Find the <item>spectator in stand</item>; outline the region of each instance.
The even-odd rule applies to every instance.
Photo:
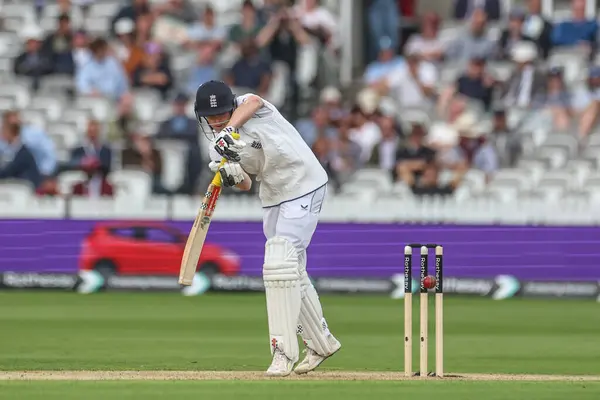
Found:
[[[411,35],[406,44],[407,51],[419,53],[423,60],[438,64],[444,58],[445,47],[439,35],[439,29],[441,20],[438,14],[434,13],[427,13],[421,18],[420,33]]]
[[[156,139],[169,139],[182,141],[189,144],[188,148],[184,178],[181,187],[177,189],[177,193],[190,195],[194,193],[196,185],[201,174],[203,166],[198,133],[198,124],[196,120],[188,117],[186,114],[186,107],[189,100],[188,96],[184,94],[178,94],[175,98],[173,104],[173,115],[161,124],[156,135]]]
[[[552,67],[548,72],[547,76],[548,76],[546,93],[546,108],[549,110],[553,120],[554,127],[558,130],[567,130],[571,124],[571,117],[572,113],[571,106],[571,97],[563,78],[563,69],[559,67]]]
[[[87,180],[76,184],[73,188],[72,194],[78,196],[87,196],[91,197],[108,196],[113,196],[113,188],[107,180],[107,176],[111,170],[112,158],[112,149],[101,139],[101,125],[99,121],[93,119],[88,121],[86,138],[82,145],[76,148],[71,151],[70,164],[72,168],[84,171],[88,176]]]
[[[484,136],[481,128],[475,125],[467,129],[460,132],[459,143],[453,150],[444,154],[442,164],[462,174],[467,171],[470,167],[483,171],[489,179],[499,168],[499,159],[494,144]]]
[[[523,28],[523,34],[535,42],[538,47],[543,58],[547,58],[552,48],[552,24],[542,16],[541,9],[541,0],[528,0],[527,3],[528,9],[528,13],[526,16]]]
[[[135,21],[135,37],[137,45],[143,48],[152,41],[152,28],[154,20],[154,16],[150,12],[138,15]]]
[[[353,129],[349,129],[349,125],[342,124],[340,128],[338,137],[330,139],[332,152],[331,157],[331,167],[334,172],[338,184],[342,185],[349,180],[352,176],[363,164],[362,156],[363,150],[361,146],[351,137],[355,134]]]
[[[151,188],[152,194],[163,195],[172,193],[162,185],[162,171],[163,167],[161,154],[159,150],[155,148],[147,132],[144,128],[138,128],[136,134],[133,135],[133,146],[124,149],[121,156],[123,168],[139,168],[146,172],[151,178],[152,184]]]
[[[108,123],[108,128],[107,139],[110,141],[125,141],[126,145],[130,145],[132,139],[132,135],[139,124],[139,120],[134,107],[134,100],[133,96],[123,96],[116,109],[114,119]]]
[[[76,75],[76,87],[79,94],[90,96],[101,96],[118,101],[128,94],[129,86],[126,74],[122,66],[117,59],[108,53],[108,44],[106,40],[102,38],[96,38],[90,45],[90,50],[92,54],[92,59],[79,70]]]
[[[255,6],[251,0],[244,0],[241,10],[241,22],[232,26],[229,32],[228,39],[234,44],[238,45],[243,41],[247,39],[257,39],[263,27],[259,23]]]
[[[229,86],[247,89],[257,94],[262,97],[266,97],[271,83],[272,73],[270,64],[263,60],[260,55],[259,50],[254,40],[249,39],[241,42],[241,58],[237,61],[226,75],[224,80]]]
[[[76,74],[86,63],[92,59],[92,55],[89,46],[89,42],[88,37],[85,31],[79,30],[74,33],[73,38],[73,45],[72,56],[74,61],[75,69]]]
[[[438,72],[435,66],[428,62],[422,61],[418,53],[413,51],[406,54],[404,63],[393,71],[383,80],[377,84],[377,89],[380,93],[384,94],[389,92],[390,96],[402,107],[415,107],[428,108],[433,105],[433,98],[436,93],[435,88],[438,82]]]
[[[74,75],[75,71],[75,62],[73,56],[73,35],[70,22],[70,18],[67,14],[63,14],[58,17],[58,29],[53,33],[47,36],[42,47],[42,51],[47,54],[51,60],[53,73],[58,74]]]
[[[598,30],[598,21],[594,18],[587,18],[585,10],[586,8],[586,0],[571,0],[572,19],[557,23],[552,32],[552,41],[555,46],[578,46],[589,52],[594,51],[596,46]]]
[[[54,143],[44,130],[34,125],[23,124],[18,111],[14,110],[8,110],[3,115],[3,125],[8,125],[20,128],[19,139],[22,144],[26,146],[33,156],[42,180],[47,179],[55,174],[57,170],[57,156]],[[0,154],[9,150],[9,144],[0,139]]]
[[[587,136],[597,124],[600,111],[600,66],[592,66],[589,71],[586,87],[580,89],[575,91],[572,101],[573,107],[578,119],[578,133],[581,138],[586,138]]]
[[[500,19],[502,12],[500,0],[456,0],[454,6],[454,18],[458,20],[462,20],[470,18],[478,10],[484,11],[488,16],[490,21],[496,21]]]
[[[295,7],[293,11],[295,15],[289,15],[289,19],[297,18],[305,31],[317,38],[323,44],[327,47],[334,50],[339,47],[338,26],[338,22],[336,16],[326,7],[322,5],[320,0],[305,0]],[[378,23],[382,24],[383,20]]]
[[[369,64],[364,72],[363,79],[366,84],[371,85],[379,82],[404,63],[403,57],[397,56],[393,47],[392,40],[388,37],[383,37],[379,43],[379,51],[377,60],[374,61]],[[413,52],[418,53],[417,49],[413,49]]]
[[[288,79],[290,114],[288,118],[294,122],[297,118],[297,111],[300,92],[296,78],[298,54],[301,47],[310,43],[310,38],[296,17],[287,8],[281,8],[279,12],[269,20],[269,22],[259,34],[256,40],[259,47],[263,52],[263,56],[270,56],[271,60],[285,63],[289,70]]]
[[[440,167],[434,163],[426,164],[422,172],[420,177],[411,187],[413,194],[420,196],[447,196],[452,195],[462,180],[463,173],[459,173],[455,174],[452,180],[445,184],[440,184],[439,177]]]
[[[369,161],[372,155],[374,149],[381,140],[381,131],[378,125],[369,119],[370,110],[365,110],[365,107],[355,106],[351,112],[352,123],[352,127],[349,132],[349,138],[360,147],[360,161],[361,165]]]
[[[204,46],[197,50],[196,64],[191,67],[185,83],[185,92],[190,96],[194,95],[198,87],[204,83],[213,80],[218,80],[219,76],[219,72],[215,64],[215,56],[216,54],[214,50],[211,46]]]
[[[115,31],[115,25],[118,20],[123,19],[128,19],[133,20],[137,25],[137,20],[139,16],[143,15],[147,15],[150,11],[150,5],[148,0],[131,0],[130,5],[124,5],[117,13],[113,18],[111,24],[111,31],[114,35]]]
[[[465,30],[459,37],[449,44],[446,54],[446,60],[454,62],[468,62],[474,55],[489,58],[494,54],[495,47],[495,43],[487,37],[487,32],[488,18],[484,10],[479,8],[474,10],[469,22],[469,26]]]
[[[25,40],[25,49],[14,61],[13,70],[16,75],[26,76],[34,79],[34,88],[38,87],[41,78],[52,73],[52,61],[42,50],[42,44],[43,34],[42,30],[36,27],[24,28],[23,36]]]
[[[166,16],[177,20],[182,23],[189,24],[193,23],[196,19],[197,14],[195,9],[193,5],[187,0],[169,0],[162,3],[158,3],[153,10],[153,12],[161,16]]]
[[[323,89],[320,94],[320,106],[325,109],[329,119],[329,123],[334,126],[337,126],[342,119],[348,116],[349,112],[343,107],[342,102],[342,95],[340,91],[337,87],[332,86],[328,86]]]
[[[312,144],[311,148],[316,157],[326,171],[333,186],[335,193],[339,193],[341,187],[341,183],[338,178],[335,171],[332,166],[333,156],[333,151],[332,140],[321,133],[320,133]],[[340,129],[347,129],[348,122],[345,122]]]
[[[474,57],[469,63],[466,73],[460,76],[457,80],[454,85],[446,89],[439,98],[439,111],[446,109],[449,101],[456,93],[462,94],[468,98],[481,102],[485,110],[489,110],[491,104],[495,82],[494,78],[487,74],[485,70],[486,60],[480,57]]]
[[[524,10],[519,9],[515,9],[510,11],[508,25],[502,32],[498,43],[497,54],[497,58],[504,60],[510,59],[512,46],[515,44],[530,39],[523,33],[523,28],[526,14],[525,14]]]
[[[420,124],[413,124],[411,132],[403,144],[401,144],[396,154],[395,161],[395,167],[397,179],[405,183],[411,187],[418,181],[426,167],[426,166],[434,163],[436,154],[434,150],[425,145],[424,139],[426,135],[426,131],[424,126]]]
[[[144,49],[142,48],[136,43],[134,34],[135,28],[135,23],[133,20],[124,18],[117,21],[114,26],[116,36],[116,40],[113,44],[112,49],[117,59],[121,62],[130,82],[132,80],[134,72],[141,66],[145,57]]]
[[[518,66],[509,79],[504,85],[502,96],[504,102],[507,107],[516,107],[524,108],[537,107],[543,105],[545,101],[546,89],[546,75],[535,66],[535,61],[538,55],[537,47],[531,42],[526,41],[515,44],[512,49],[512,59]]]
[[[338,133],[336,128],[330,124],[330,120],[328,112],[325,107],[321,106],[314,109],[312,113],[312,118],[299,120],[296,125],[297,128],[304,140],[309,146],[313,146],[318,138],[325,138],[329,140],[338,136]]]
[[[36,162],[30,150],[23,143],[20,137],[21,131],[20,124],[8,123],[5,117],[1,129],[1,139],[6,145],[3,152],[0,155],[0,181],[6,179],[15,179],[24,180],[30,182],[35,189],[41,184],[41,179]]]
[[[77,5],[73,5],[71,0],[57,0],[58,10],[57,15],[67,15],[72,25],[79,28],[84,26],[84,15],[82,9]]]
[[[399,35],[401,23],[400,18],[401,14],[396,0],[369,0],[366,4],[368,15],[368,27],[370,35],[370,48],[381,50],[381,41],[385,39],[390,41],[388,46],[395,54],[399,48],[400,40]],[[369,60],[374,60],[376,52],[371,50]]]
[[[506,112],[502,109],[498,109],[494,111],[492,124],[493,123],[491,134],[489,139],[491,143],[495,148],[496,153],[498,157],[499,166],[503,168],[510,168],[515,167],[517,162],[523,151],[521,140],[519,133],[514,131],[508,127]]]
[[[372,154],[369,164],[378,166],[382,170],[387,171],[391,174],[394,180],[396,179],[395,173],[396,155],[401,141],[400,134],[396,127],[396,122],[394,114],[383,114],[378,120],[378,125],[381,132],[381,140],[376,146]]]
[[[143,87],[153,89],[159,92],[163,99],[166,99],[169,91],[173,85],[173,79],[169,65],[159,44],[155,43],[147,43],[145,50],[146,54],[142,63],[134,72],[133,77],[133,86],[139,88]]]
[[[215,51],[220,50],[227,36],[227,31],[224,27],[217,24],[216,21],[214,9],[208,4],[201,15],[201,18],[190,27],[188,31],[188,37],[191,44],[198,47],[208,46]]]

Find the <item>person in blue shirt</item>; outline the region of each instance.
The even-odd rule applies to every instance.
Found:
[[[44,177],[50,177],[54,175],[57,169],[57,158],[55,146],[51,138],[40,128],[34,125],[22,125],[18,111],[11,110],[4,113],[2,125],[7,125],[18,126],[20,131],[19,138],[20,142],[27,146],[33,157],[40,173]],[[10,144],[4,138],[0,138],[0,155],[4,155],[10,152]]]
[[[89,46],[93,57],[77,71],[75,79],[76,83],[76,87],[79,94],[93,96],[102,96],[114,100],[120,100],[129,90],[129,85],[127,76],[121,63],[114,57],[108,54],[108,45],[106,40],[102,38],[96,38]]]
[[[20,138],[21,131],[21,127],[19,123],[10,122],[10,124],[4,116],[0,136],[2,140],[6,145],[5,150],[1,155],[0,160],[0,180],[5,179],[13,179],[24,180],[30,182],[34,188],[38,187],[42,180],[34,158],[30,151]]]
[[[552,32],[552,40],[554,45],[561,46],[570,46],[583,45],[591,50],[595,47],[597,32],[598,34],[598,22],[594,19],[588,19],[585,12],[586,4],[586,0],[572,0],[572,19],[556,24]]]
[[[389,73],[399,66],[403,64],[404,60],[402,57],[396,55],[395,49],[393,46],[393,41],[388,37],[383,37],[379,43],[379,52],[378,59],[367,66],[363,78],[366,84],[373,84],[378,82],[385,78]]]

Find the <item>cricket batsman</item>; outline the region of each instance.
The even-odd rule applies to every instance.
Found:
[[[298,334],[302,337],[306,347],[304,359],[293,369],[298,375],[312,371],[341,348],[341,344],[331,333],[325,320],[318,295],[306,272],[307,248],[315,231],[326,192],[327,174],[301,136],[273,105],[256,95],[248,94],[236,97],[224,82],[210,81],[198,87],[194,108],[196,116],[204,132],[212,142],[210,169],[221,174],[223,186],[249,190],[252,183],[248,174],[256,175],[256,179],[261,182],[259,196],[264,210],[263,229],[266,239],[263,270],[272,361],[266,372],[270,376],[288,376],[299,359]],[[211,130],[203,128],[203,122],[207,123]],[[221,158],[228,160],[220,167]],[[235,133],[239,134],[239,140],[234,138]]]

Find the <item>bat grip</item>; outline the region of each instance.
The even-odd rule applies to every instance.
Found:
[[[213,185],[216,187],[221,187],[222,185],[222,179],[221,175],[219,171],[217,171],[211,183]],[[240,139],[240,137],[239,133],[232,133],[231,135],[235,140]],[[222,159],[219,165],[219,169],[227,162],[226,158],[222,158]]]

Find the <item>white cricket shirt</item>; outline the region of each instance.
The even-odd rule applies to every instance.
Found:
[[[314,191],[327,183],[328,177],[326,172],[312,151],[292,124],[288,122],[272,104],[263,99],[264,106],[248,121],[239,129],[240,139],[247,143],[246,147],[240,152],[241,159],[240,164],[247,173],[254,175],[260,183],[259,196],[263,207],[273,207],[285,202],[299,198]],[[220,155],[211,147],[210,154],[213,161],[220,161]],[[242,104],[251,94],[237,97],[237,105]]]

